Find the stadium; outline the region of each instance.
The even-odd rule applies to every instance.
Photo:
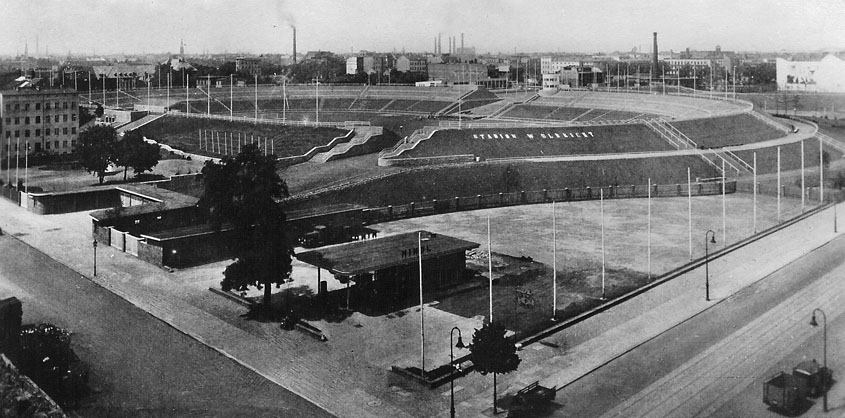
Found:
[[[811,123],[770,117],[746,101],[700,93],[663,94],[659,91],[625,92],[589,90],[549,91],[493,91],[470,85],[444,87],[313,85],[217,88],[120,92],[115,96],[89,99],[113,107],[154,110],[150,115],[118,129],[139,129],[146,137],[194,159],[215,159],[235,155],[245,143],[256,143],[266,153],[275,155],[292,196],[282,201],[298,244],[294,283],[277,297],[307,297],[325,293],[330,305],[362,313],[372,321],[409,311],[418,302],[412,234],[453,237],[462,244],[445,249],[442,258],[419,257],[426,283],[425,299],[444,317],[426,326],[447,330],[451,323],[478,324],[491,308],[519,338],[530,339],[572,320],[671,279],[676,272],[700,264],[706,255],[705,233],[716,231],[718,243],[709,250],[724,253],[813,210],[834,197],[819,190],[824,172],[818,168],[842,156]],[[186,269],[228,258],[226,251],[202,250],[203,246],[225,245],[226,238],[212,239],[213,231],[197,223],[193,199],[182,204],[124,212],[121,219],[95,214],[95,235],[108,242],[122,242],[123,248],[156,247],[155,263]],[[406,256],[343,270],[339,265],[353,265],[366,244],[383,254],[391,239],[402,243]],[[327,335],[348,334],[342,323],[315,315],[311,322]],[[197,198],[202,191],[195,180],[158,185]],[[414,367],[398,357],[375,357],[369,360],[385,367]],[[131,217],[158,216],[159,223],[142,230],[132,226]],[[497,283],[488,302],[488,278]],[[465,261],[453,252],[468,251]]]

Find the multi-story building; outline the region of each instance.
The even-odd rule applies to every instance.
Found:
[[[0,147],[0,157],[4,162],[14,158],[22,158],[28,154],[65,154],[73,152],[77,148],[78,128],[78,96],[76,91],[71,89],[47,89],[37,88],[38,81],[32,80],[27,83],[18,84],[16,88],[0,90],[0,139],[3,143]]]

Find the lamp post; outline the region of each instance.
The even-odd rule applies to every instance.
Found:
[[[460,329],[456,326],[451,329],[450,334],[450,366],[452,366],[450,374],[450,393],[451,397],[450,408],[450,418],[455,418],[454,387],[454,372],[457,367],[454,364],[454,353],[453,351],[454,347],[460,348],[464,348],[466,347],[463,343]],[[458,332],[458,339],[457,343],[453,343],[453,336],[456,329]]]
[[[93,263],[94,261],[93,268],[93,274],[96,278],[97,274],[97,250],[98,242],[94,239],[92,243],[93,249]]]
[[[818,326],[815,314],[817,310],[821,314],[823,319],[823,366],[825,371],[822,373],[822,377],[824,386],[823,403],[824,412],[828,412],[827,379],[827,349],[826,316],[824,312],[819,308],[814,308],[812,316],[810,323],[811,326]]]
[[[705,281],[706,301],[710,301],[709,294],[709,243],[716,243],[715,238],[715,232],[712,230],[708,230],[705,235],[705,274],[706,272]],[[712,233],[710,240],[707,239]]]

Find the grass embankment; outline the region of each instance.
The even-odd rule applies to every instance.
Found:
[[[257,138],[262,138],[262,148],[264,148],[263,138],[267,139],[266,147],[273,150],[277,156],[284,157],[302,155],[314,147],[327,144],[333,138],[345,135],[348,132],[341,129],[329,128],[296,127],[271,124],[253,123],[172,116],[166,116],[140,128],[140,132],[147,137],[187,152],[218,157],[232,153],[223,154],[226,150],[223,137],[231,135],[234,140],[234,154],[237,154],[238,139],[240,134],[241,146]],[[205,141],[200,141],[200,130],[209,132],[209,146],[207,150]],[[212,149],[210,136],[212,131],[215,132],[215,144]],[[217,149],[217,134],[223,151]],[[233,146],[231,140],[228,146]]]

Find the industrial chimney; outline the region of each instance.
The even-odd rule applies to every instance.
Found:
[[[293,31],[293,43],[292,47],[293,55],[293,63],[296,64],[297,62],[296,38],[296,30],[295,26],[291,26]]]
[[[651,72],[653,80],[657,78],[658,64],[658,49],[657,36],[657,32],[653,32],[653,48],[652,67]]]

